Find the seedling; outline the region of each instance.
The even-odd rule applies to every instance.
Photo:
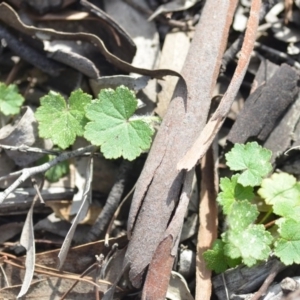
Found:
[[[91,96],[80,90],[73,91],[67,103],[60,94],[52,92],[41,98],[41,106],[37,109],[36,118],[39,123],[39,135],[43,138],[49,138],[62,149],[66,149],[74,143],[77,136],[83,136],[95,146],[100,146],[104,157],[111,159],[122,157],[129,160],[133,160],[143,152],[150,148],[154,131],[152,124],[154,118],[150,116],[134,116],[138,102],[134,93],[124,86],[120,86],[116,90],[108,89],[103,89],[99,94],[97,99],[93,100]]]
[[[221,238],[215,241],[211,249],[203,253],[208,267],[218,273],[242,263],[250,267],[261,261],[266,260],[272,253],[276,256],[286,265],[300,262],[300,183],[291,175],[284,173],[275,173],[268,178],[264,178],[272,169],[270,161],[272,152],[261,147],[255,142],[245,144],[236,144],[230,152],[226,154],[227,164],[232,171],[242,171],[229,178],[221,178],[220,185],[221,191],[218,196],[217,200],[226,218],[227,230],[221,234]],[[255,200],[254,186],[260,186],[256,194],[264,201],[264,206],[270,209],[266,212],[260,212]],[[266,223],[272,214],[274,220],[269,227]]]
[[[0,112],[4,115],[8,116],[9,115],[14,115],[19,113],[24,100],[23,96],[18,92],[18,90],[17,86],[13,84],[7,85],[3,83],[0,82]]]

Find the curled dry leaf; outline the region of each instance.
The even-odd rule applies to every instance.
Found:
[[[187,300],[194,300],[193,296],[191,294],[187,284],[186,281],[183,276],[178,273],[172,270],[170,280],[166,296],[167,299],[174,300],[184,299]]]
[[[59,260],[59,264],[58,268],[61,269],[63,265],[67,255],[77,226],[80,221],[84,219],[87,213],[89,206],[91,198],[91,187],[93,172],[93,161],[91,158],[87,165],[86,174],[86,178],[87,178],[84,190],[83,195],[82,201],[77,213],[67,234],[61,247],[60,251],[58,255]]]
[[[127,62],[119,58],[110,52],[109,52],[101,39],[97,36],[93,34],[87,33],[69,33],[57,31],[50,29],[42,29],[37,27],[25,25],[20,19],[16,12],[8,5],[5,3],[0,3],[0,20],[6,24],[23,33],[34,37],[42,41],[47,40],[47,41],[56,40],[67,40],[76,41],[76,40],[88,42],[96,46],[101,54],[105,57],[107,61],[111,63],[118,68],[128,73],[132,72],[157,78],[161,78],[167,75],[182,77],[180,74],[174,71],[166,69],[158,70],[152,70],[135,67]]]
[[[190,8],[198,2],[201,0],[183,0],[185,1],[179,0],[173,0],[165,4],[159,6],[155,12],[150,16],[148,20],[150,21],[157,17],[159,15],[164,13],[180,11],[185,10]]]
[[[35,262],[35,242],[34,238],[33,217],[33,212],[34,202],[33,202],[28,212],[22,232],[21,236],[20,243],[26,250],[26,254],[25,265],[26,269],[22,286],[17,298],[19,298],[26,294],[29,288],[34,274]]]

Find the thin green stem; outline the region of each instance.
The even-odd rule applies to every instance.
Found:
[[[270,216],[273,212],[273,211],[271,208],[265,215],[259,223],[260,224],[264,224],[266,221]]]

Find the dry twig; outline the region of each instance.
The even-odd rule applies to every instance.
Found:
[[[21,184],[30,177],[36,174],[45,172],[52,167],[61,162],[80,155],[86,152],[91,152],[95,151],[98,147],[90,145],[86,147],[77,149],[73,151],[63,153],[52,160],[39,166],[37,166],[29,168],[25,168],[20,171],[14,173],[14,176],[21,174],[18,179],[1,194],[0,199],[0,204],[5,200],[8,195],[12,192]],[[11,173],[9,176],[12,175]]]

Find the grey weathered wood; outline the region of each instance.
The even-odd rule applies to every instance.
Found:
[[[230,298],[233,294],[237,295],[241,295],[246,294],[257,291],[257,290],[262,284],[274,266],[282,267],[283,270],[285,267],[277,258],[273,258],[268,261],[260,264],[256,266],[249,268],[245,266],[240,266],[234,269],[231,269],[223,273],[218,275],[213,278],[213,284],[214,290],[219,300],[227,299],[226,292],[226,288]]]
[[[297,85],[298,75],[293,68],[285,64],[283,64],[276,72],[272,78],[266,82],[266,84],[258,87],[247,99],[244,107],[238,116],[228,136],[228,141],[235,143],[244,143],[251,139],[255,139],[264,142],[286,110],[294,101],[299,91]]]

